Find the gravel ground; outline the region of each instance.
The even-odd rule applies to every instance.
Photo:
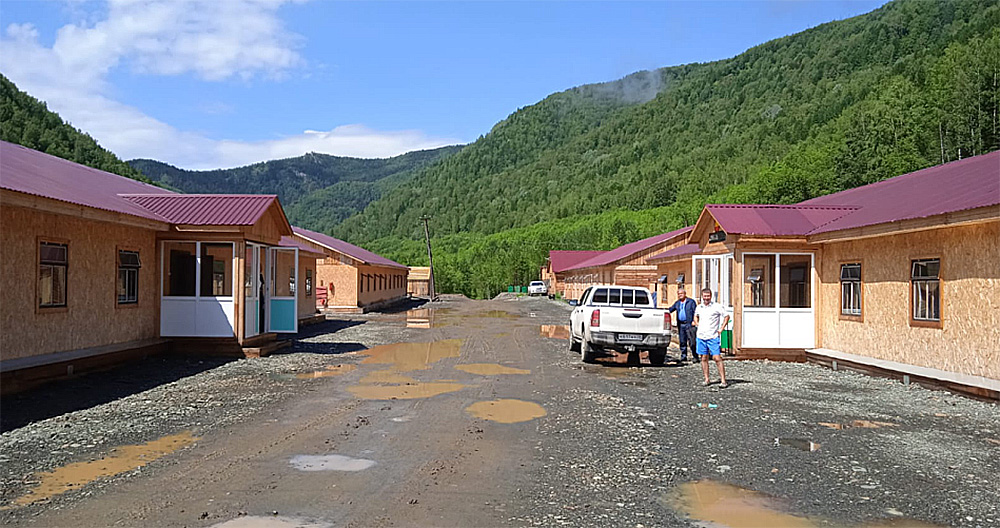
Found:
[[[8,504],[36,482],[34,472],[47,471],[76,461],[97,459],[117,446],[139,444],[184,430],[203,435],[260,416],[270,408],[311,389],[294,379],[296,373],[320,370],[331,363],[331,356],[343,355],[345,362],[355,362],[359,359],[349,353],[377,345],[412,340],[419,332],[404,327],[402,312],[351,315],[304,328],[291,346],[270,357],[246,359],[158,357],[104,372],[90,374],[4,398],[2,404],[4,432],[0,437],[0,504]],[[51,503],[57,507],[83,498],[121,480],[133,478],[163,462],[153,462],[145,467],[89,484],[79,493],[56,496]],[[37,514],[41,508],[31,507],[12,511],[0,511],[0,519]],[[411,303],[398,308],[404,311],[421,303]]]
[[[906,527],[908,518],[949,526],[1000,526],[1000,406],[849,372],[836,372],[812,365],[765,362],[726,362],[731,388],[701,387],[700,367],[691,365],[635,368],[581,364],[565,340],[540,337],[532,324],[565,324],[569,308],[548,299],[502,296],[491,304],[523,316],[516,320],[467,316],[482,305],[451,297],[438,304],[438,323],[461,325],[487,345],[516,339],[521,350],[530,350],[540,380],[526,396],[549,411],[520,439],[535,451],[511,496],[498,498],[510,526],[690,526],[693,521],[674,504],[680,484],[709,479],[776,496],[775,507],[825,526],[870,526],[888,520]],[[361,357],[351,353],[380,344],[426,340],[426,330],[406,328],[404,312],[356,315],[306,328],[291,347],[272,357],[231,361],[161,357],[114,371],[83,377],[3,400],[4,433],[0,437],[0,505],[8,504],[33,484],[36,473],[77,461],[95,459],[117,446],[141,443],[188,429],[201,436],[227,431],[243,423],[271,418],[274,407],[295,398],[314,397],[317,384],[301,383],[294,374],[321,369],[339,361],[356,364]],[[100,494],[116,483],[159,471],[160,459],[140,469],[86,485],[83,489],[55,497],[52,502],[0,512],[0,522],[22,522]],[[449,311],[465,315],[452,320]]]
[[[689,521],[672,507],[679,483],[709,479],[781,497],[778,508],[821,524],[839,526],[883,522],[905,527],[915,519],[947,526],[1000,526],[1000,408],[996,405],[851,372],[837,372],[813,365],[762,361],[726,362],[731,388],[702,387],[700,365],[630,368],[582,365],[564,342],[555,341],[550,351],[554,365],[580,380],[576,387],[549,394],[550,418],[540,423],[541,442],[536,446],[542,467],[537,486],[525,490],[516,501],[522,514],[510,520],[516,525],[623,526],[688,525]],[[790,439],[799,444],[814,443],[815,451],[803,451],[788,445],[776,445],[777,439]]]

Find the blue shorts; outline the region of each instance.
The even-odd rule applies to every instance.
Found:
[[[708,355],[717,356],[721,355],[721,337],[716,337],[711,339],[704,339],[698,338],[696,351],[698,355],[703,356]]]

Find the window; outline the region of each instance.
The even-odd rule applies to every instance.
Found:
[[[609,304],[621,304],[621,290],[617,288],[609,289],[610,294],[609,295]]]
[[[635,300],[634,305],[650,305],[648,296],[646,292],[637,290],[634,294],[635,296]]]
[[[939,277],[940,265],[940,259],[923,259],[911,261],[911,278],[913,297],[913,319],[917,321],[931,321],[936,322],[940,321],[940,281]]]
[[[862,313],[861,290],[861,263],[850,263],[848,264],[842,264],[840,277],[841,287],[841,314],[851,316],[860,316]]]
[[[811,290],[810,285],[811,255],[789,255],[781,254],[780,259],[780,308],[811,308]]]
[[[67,303],[66,289],[67,285],[68,251],[68,245],[46,242],[40,242],[39,251],[39,284],[38,291],[40,308],[59,307],[65,307]]]
[[[209,243],[201,242],[201,281],[200,296],[205,297],[227,297],[233,295],[232,290],[233,282],[232,277],[233,247],[232,243]],[[279,261],[286,252],[280,252],[275,256]]]
[[[599,288],[594,294],[592,301],[594,303],[608,303],[608,290],[605,288]]]
[[[775,303],[774,295],[775,285],[774,281],[775,255],[747,255],[744,261],[745,279],[743,297],[745,307],[775,308]]]
[[[118,257],[117,304],[137,304],[138,278],[138,273],[141,266],[139,252],[119,250]]]
[[[634,290],[628,289],[622,289],[622,304],[633,305],[634,303]]]
[[[305,293],[306,297],[312,296],[313,290],[313,270],[309,269],[305,269]]]
[[[165,242],[164,247],[164,261],[165,269],[163,273],[163,296],[181,296],[194,297],[196,293],[195,284],[197,263],[196,252],[197,244],[193,242]]]

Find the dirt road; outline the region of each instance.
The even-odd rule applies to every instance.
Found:
[[[1000,521],[1000,411],[996,406],[882,380],[805,365],[736,362],[729,368],[732,388],[700,387],[700,368],[673,364],[665,367],[582,366],[562,338],[569,309],[551,300],[522,298],[484,302],[455,298],[408,312],[368,315],[325,324],[303,333],[290,352],[268,358],[208,364],[163,385],[6,431],[2,437],[3,524],[41,526],[290,526],[658,526],[713,522],[724,525],[819,526],[997,525]],[[184,369],[165,362],[157,370]]]

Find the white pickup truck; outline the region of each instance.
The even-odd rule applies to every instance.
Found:
[[[654,308],[649,290],[645,288],[613,285],[601,285],[588,288],[581,297],[570,318],[570,347],[572,351],[579,351],[583,362],[593,362],[598,355],[610,350],[629,353],[629,360],[634,363],[638,361],[638,351],[648,351],[650,364],[663,365],[671,339],[671,317],[668,311]]]

